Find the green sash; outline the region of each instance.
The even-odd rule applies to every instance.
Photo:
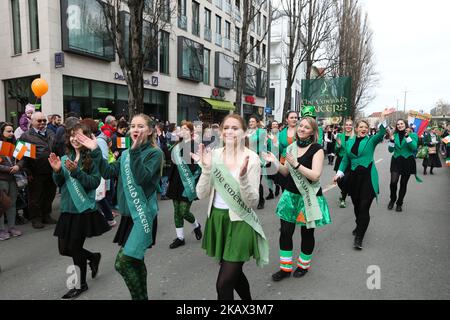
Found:
[[[176,145],[173,150],[172,153],[175,163],[177,166],[178,170],[184,189],[182,196],[186,197],[190,202],[194,201],[197,197],[196,190],[196,181],[197,177],[201,174],[201,170],[200,166],[193,175],[185,160],[181,156],[181,151],[179,145]]]
[[[129,150],[125,150],[121,156],[121,165],[120,170],[123,186],[123,190],[129,211],[133,220],[134,224],[124,248],[125,255],[141,260],[144,259],[146,249],[153,243],[152,234],[153,221],[158,211],[156,195],[155,191],[148,200],[141,186],[138,185],[135,180],[131,171]]]
[[[267,240],[259,220],[254,210],[246,205],[242,199],[239,190],[239,182],[230,174],[228,169],[217,161],[213,161],[212,172],[212,178],[214,187],[232,211],[237,213],[240,218],[254,229],[257,235],[258,247],[260,254],[260,258],[256,261],[258,266],[262,266],[269,263],[269,248]]]
[[[93,190],[87,194],[83,187],[79,182],[79,181],[71,176],[69,170],[65,167],[64,163],[68,158],[67,156],[63,156],[61,160],[62,164],[62,170],[70,196],[75,206],[78,211],[77,213],[82,213],[89,209],[91,210],[95,209],[96,205],[95,196],[95,190]]]
[[[305,210],[304,215],[305,215],[306,225],[308,229],[314,228],[316,227],[315,220],[322,220],[322,214],[318,200],[316,195],[320,188],[320,182],[310,183],[299,171],[294,169],[288,162],[286,162],[288,166],[291,176],[296,186],[303,198],[305,206]],[[298,156],[298,147],[296,143],[292,143],[287,149],[287,152],[293,155],[297,160]]]

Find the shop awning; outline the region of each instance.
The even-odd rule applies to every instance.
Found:
[[[211,105],[212,109],[216,110],[227,111],[234,111],[235,109],[235,107],[231,102],[227,101],[216,100],[212,99],[204,98],[202,99],[210,105]]]

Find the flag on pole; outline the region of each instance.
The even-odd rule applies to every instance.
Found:
[[[7,157],[11,157],[13,156],[14,148],[14,144],[8,142],[2,141],[0,141],[0,155],[7,156]]]
[[[125,149],[130,148],[131,144],[130,139],[129,137],[117,137],[117,148],[121,149]]]

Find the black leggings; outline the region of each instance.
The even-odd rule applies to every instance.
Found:
[[[216,288],[218,296],[218,300],[234,300],[233,290],[237,290],[236,291],[242,300],[252,300],[251,296],[249,283],[242,269],[245,262],[232,262],[222,261],[216,284]]]
[[[401,175],[400,173],[396,172],[391,172],[390,193],[390,200],[394,203],[397,199],[397,205],[401,206],[403,205],[403,201],[407,191],[407,186],[410,176],[411,175]],[[398,198],[397,197],[397,185],[400,178],[400,188]]]
[[[362,198],[360,197],[352,197],[352,201],[354,206],[354,212],[356,219],[356,236],[362,239],[366,233],[370,220],[370,216],[369,211],[374,198],[373,196],[372,196]]]
[[[72,257],[74,265],[79,267],[80,271],[80,281],[81,285],[86,284],[87,263],[88,259],[90,262],[93,258],[93,253],[83,248],[84,243],[86,238],[74,239],[68,239],[58,238],[58,242],[59,252],[62,256]]]
[[[284,251],[293,251],[293,242],[292,238],[295,230],[296,224],[284,221],[285,220],[281,220],[280,236],[279,241],[280,249]],[[307,229],[306,226],[301,226],[301,252],[307,255],[311,255],[314,249],[315,243],[314,233],[314,229]]]

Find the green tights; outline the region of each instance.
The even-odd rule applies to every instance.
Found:
[[[123,277],[128,288],[130,292],[132,300],[148,300],[147,287],[147,272],[144,260],[135,259],[135,258],[127,256],[123,253],[123,248],[121,248],[118,253],[115,263],[115,268],[117,272]]]
[[[195,222],[195,218],[191,212],[190,213],[190,208],[193,202],[189,202],[173,200],[174,209],[174,213],[175,227],[178,228],[183,228],[184,224],[184,220],[188,221],[191,224]]]

